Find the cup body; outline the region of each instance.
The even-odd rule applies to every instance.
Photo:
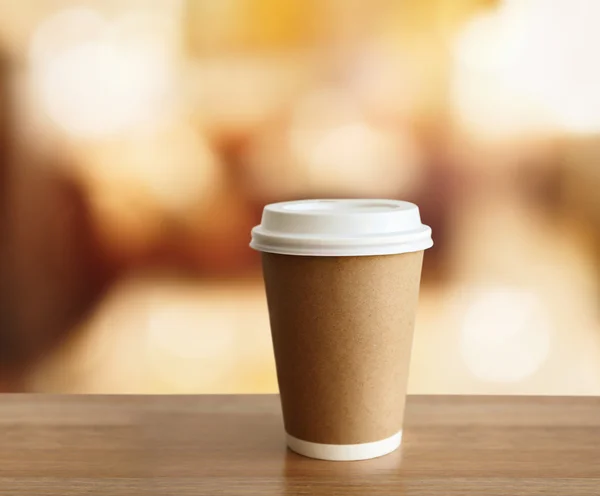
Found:
[[[331,460],[360,460],[384,455],[396,449],[401,442],[404,411],[415,318],[419,291],[423,254],[423,250],[406,253],[370,256],[302,256],[262,253],[264,275],[281,400],[288,445],[292,450],[309,457]]]

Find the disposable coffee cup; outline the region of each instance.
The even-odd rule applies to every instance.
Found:
[[[305,456],[327,460],[359,460],[373,458],[390,453],[400,446],[414,325],[420,283],[423,251],[433,245],[430,228],[422,224],[418,207],[408,202],[388,200],[308,200],[273,204],[265,207],[261,224],[253,229],[251,247],[262,252],[263,268],[283,415],[289,449]]]

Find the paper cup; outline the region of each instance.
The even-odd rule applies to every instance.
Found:
[[[417,207],[409,203],[383,200],[312,200],[266,206],[261,226],[254,228],[252,246],[262,252],[264,274],[287,443],[292,450],[309,457],[330,460],[358,460],[372,458],[392,452],[400,445],[409,366],[423,255],[423,250],[432,245],[430,228],[422,225]]]

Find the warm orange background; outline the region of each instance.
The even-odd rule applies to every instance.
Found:
[[[600,60],[597,56],[600,3],[582,0],[430,1],[358,0],[296,1],[262,0],[44,1],[0,2],[0,390],[83,392],[274,392],[276,385],[259,257],[248,248],[249,233],[267,202],[316,197],[391,197],[418,202],[425,222],[433,227],[436,246],[427,253],[411,371],[410,392],[429,393],[600,394],[600,322],[599,318],[600,208]]]

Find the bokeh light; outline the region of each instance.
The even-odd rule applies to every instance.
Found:
[[[456,40],[453,76],[453,102],[459,118],[467,130],[477,136],[490,139],[511,138],[525,135],[564,132],[576,134],[600,133],[600,97],[597,89],[600,84],[600,62],[595,54],[595,48],[600,42],[597,26],[600,21],[600,3],[583,0],[560,0],[549,2],[542,0],[523,0],[502,3],[496,10],[478,15],[469,22]]]
[[[519,288],[503,287],[482,287],[474,290],[466,306],[461,337],[461,353],[467,367],[472,374],[482,381],[506,383],[521,381],[536,373],[547,359],[551,347],[552,328],[546,310],[536,294]]]
[[[387,129],[375,126],[366,120],[361,109],[349,94],[334,88],[326,88],[308,95],[300,101],[295,109],[290,128],[290,147],[292,158],[303,172],[310,190],[317,194],[325,194],[334,188],[348,195],[394,196],[400,193],[407,194],[418,180],[419,164],[418,149],[404,129]]]
[[[95,11],[84,8],[72,8],[52,16],[39,26],[33,38],[30,59],[33,84],[45,111],[52,121],[74,137],[92,138],[113,136],[139,126],[146,127],[153,124],[166,110],[173,84],[172,62],[168,51],[161,41],[160,32],[153,33],[154,37],[140,38],[126,30],[132,24],[108,21]]]
[[[223,172],[218,158],[204,136],[184,123],[146,135],[140,135],[127,140],[120,140],[80,150],[81,155],[79,175],[89,186],[95,216],[108,245],[118,250],[127,247],[134,252],[149,246],[162,234],[165,221],[196,224],[197,219],[214,200],[214,196],[223,180]]]

